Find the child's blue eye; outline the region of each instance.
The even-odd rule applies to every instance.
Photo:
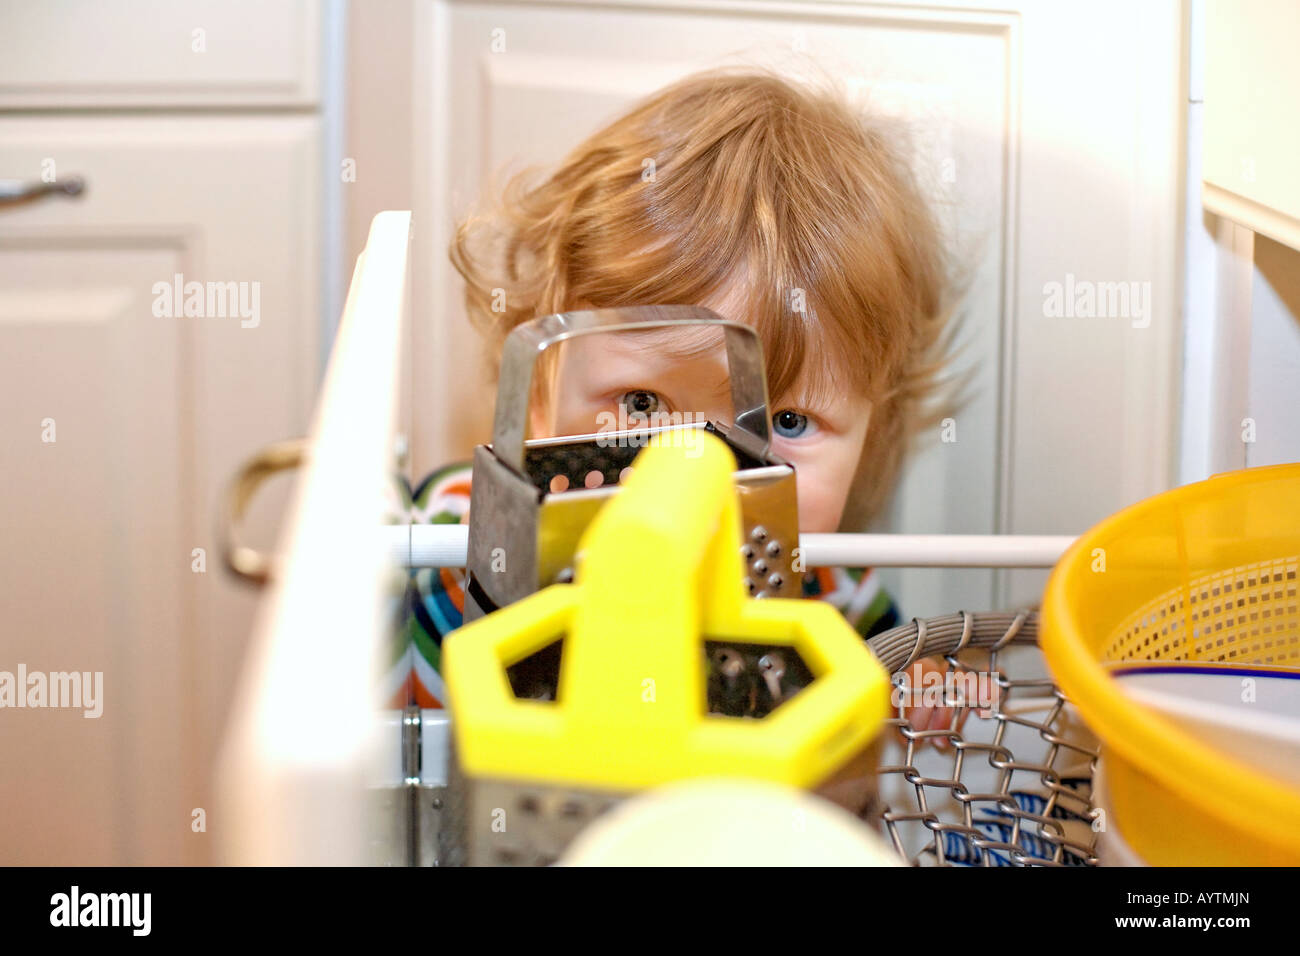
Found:
[[[812,424],[807,416],[790,409],[777,412],[773,417],[773,425],[777,434],[785,438],[795,438],[802,437]]]
[[[627,411],[629,417],[640,416],[648,416],[659,409],[659,398],[656,393],[645,390],[633,390],[625,393],[620,399],[620,403]]]

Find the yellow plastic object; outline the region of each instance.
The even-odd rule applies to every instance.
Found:
[[[1122,661],[1194,661],[1300,670],[1300,612],[1297,608],[1297,568],[1300,564],[1300,463],[1227,473],[1144,500],[1092,528],[1065,553],[1049,578],[1041,611],[1041,645],[1055,679],[1102,741],[1111,809],[1123,838],[1144,861],[1158,865],[1300,865],[1300,790],[1196,739],[1168,719],[1128,698],[1107,669]]]
[[[458,757],[466,773],[474,777],[534,781],[627,792],[692,777],[745,777],[808,788],[825,781],[876,736],[889,709],[889,676],[846,621],[827,603],[794,599],[750,600],[743,589],[739,504],[733,481],[735,458],[723,442],[704,432],[695,448],[649,446],[638,455],[629,481],[593,520],[580,542],[574,583],[552,586],[457,630],[442,645]],[[793,647],[814,674],[814,682],[762,719],[750,720],[707,714],[703,645],[706,638]],[[514,698],[505,669],[560,639],[564,639],[557,701],[533,701]]]

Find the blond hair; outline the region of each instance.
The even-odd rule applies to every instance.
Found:
[[[858,530],[885,505],[915,436],[951,412],[945,407],[927,408],[947,359],[946,264],[937,224],[890,135],[832,93],[798,87],[767,70],[721,70],[691,76],[656,93],[583,142],[539,185],[529,185],[526,171],[509,180],[492,210],[459,223],[449,257],[466,282],[465,302],[471,322],[489,336],[494,356],[511,328],[536,316],[583,307],[702,303],[738,286],[744,291],[742,319],[755,327],[763,341],[770,395],[776,401],[801,378],[811,387],[810,402],[854,391],[872,401],[871,419],[841,529]]]

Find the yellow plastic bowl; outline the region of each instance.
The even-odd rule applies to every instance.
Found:
[[[1058,562],[1045,589],[1040,622],[1041,646],[1055,679],[1102,741],[1111,813],[1125,840],[1144,861],[1156,865],[1300,865],[1300,790],[1198,739],[1167,718],[1129,698],[1108,670],[1121,661],[1197,661],[1300,670],[1300,613],[1297,609],[1297,569],[1300,564],[1300,463],[1228,472],[1148,499],[1115,514],[1083,535]]]

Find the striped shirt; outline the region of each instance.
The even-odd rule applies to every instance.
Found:
[[[441,676],[440,651],[443,638],[463,623],[465,571],[459,568],[422,568],[409,570],[403,597],[395,603],[394,640],[383,690],[392,708],[415,704],[427,708],[440,708],[447,697]],[[804,574],[803,597],[828,601],[840,611],[864,639],[900,624],[898,608],[872,568],[820,567]],[[397,524],[460,524],[470,510],[471,464],[457,463],[436,470],[412,489],[405,476],[398,476],[390,491],[389,522]]]

